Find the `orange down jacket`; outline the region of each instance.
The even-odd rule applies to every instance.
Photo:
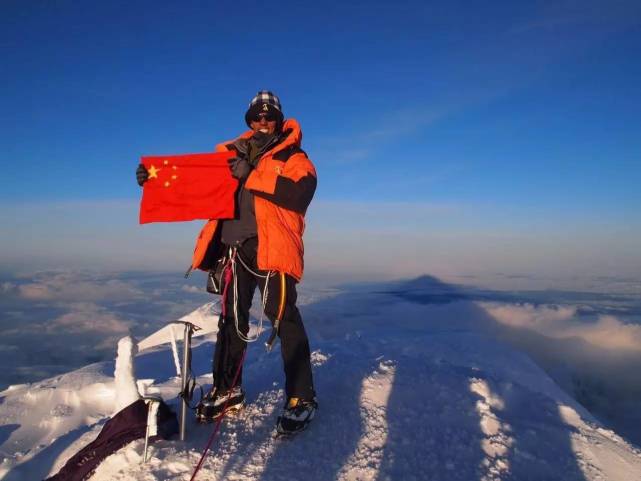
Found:
[[[316,172],[312,163],[301,148],[302,133],[297,120],[287,119],[283,125],[285,139],[263,155],[245,182],[245,188],[253,193],[258,236],[257,264],[259,269],[283,272],[289,274],[298,281],[302,279],[304,267],[303,257],[304,253],[303,236],[305,226],[304,215],[316,189]],[[220,221],[211,219],[205,224],[196,242],[191,268],[205,270],[213,269],[216,260],[222,256],[223,248],[220,238]],[[217,152],[232,150],[234,140],[217,145]],[[253,135],[253,131],[247,131],[239,137],[247,139]]]

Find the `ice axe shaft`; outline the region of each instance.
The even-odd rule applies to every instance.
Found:
[[[189,408],[188,392],[189,388],[189,378],[191,375],[191,370],[190,366],[191,362],[191,343],[193,331],[200,329],[190,322],[180,321],[179,323],[184,324],[183,353],[181,379],[181,395],[182,401],[181,405],[180,426],[180,440],[184,442],[186,435],[186,428],[187,412]]]

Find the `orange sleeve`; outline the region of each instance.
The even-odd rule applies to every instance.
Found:
[[[246,185],[256,196],[263,198],[281,207],[304,215],[315,193],[317,182],[315,169],[304,153],[290,158],[287,163],[282,166],[278,165],[273,172],[256,172],[257,176],[248,178]],[[281,168],[282,172],[276,173]]]
[[[279,177],[284,177],[295,182],[308,175],[316,177],[316,171],[311,161],[302,153],[298,153],[289,158],[283,167],[279,166],[261,171],[254,169],[250,174],[246,181],[245,187],[254,191],[263,192],[267,194],[274,194],[276,189],[277,182]]]

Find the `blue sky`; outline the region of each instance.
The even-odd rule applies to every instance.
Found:
[[[141,154],[203,152],[243,131],[245,106],[258,89],[270,88],[281,97],[285,114],[301,121],[305,148],[319,170],[319,188],[307,220],[308,269],[313,272],[400,276],[425,272],[444,275],[501,272],[536,273],[542,275],[577,274],[641,275],[641,155],[641,6],[636,1],[474,2],[279,2],[267,7],[264,2],[8,2],[0,5],[0,55],[5,65],[0,100],[0,155],[3,167],[0,214],[7,233],[0,241],[0,267],[10,270],[47,266],[177,268],[187,264],[198,224],[136,226],[136,206],[140,193],[132,175]]]

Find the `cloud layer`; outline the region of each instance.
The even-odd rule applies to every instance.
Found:
[[[528,304],[479,303],[493,318],[505,325],[533,330],[544,335],[559,339],[580,339],[596,347],[619,351],[629,351],[641,354],[641,325],[626,324],[613,315],[598,315],[596,320],[589,322],[581,321],[577,316],[578,306],[538,305]]]
[[[173,319],[183,316],[211,299],[200,284],[205,282],[200,275],[186,282],[179,274],[119,273],[92,273],[84,271],[51,271],[38,273],[28,276],[14,277],[0,283],[0,364],[8,368],[0,372],[0,390],[10,384],[27,382],[65,372],[96,361],[113,359],[117,339],[129,334],[140,337],[149,334]]]
[[[641,443],[641,434],[636,427],[641,424],[641,378],[637,375],[641,370],[641,325],[629,322],[639,308],[639,298],[632,300],[628,308],[608,306],[603,308],[596,304],[588,306],[546,304],[536,305],[525,303],[483,302],[477,303],[500,326],[493,332],[529,355],[563,388],[600,419],[610,424],[617,431],[637,443]],[[602,311],[620,310],[617,316]]]

